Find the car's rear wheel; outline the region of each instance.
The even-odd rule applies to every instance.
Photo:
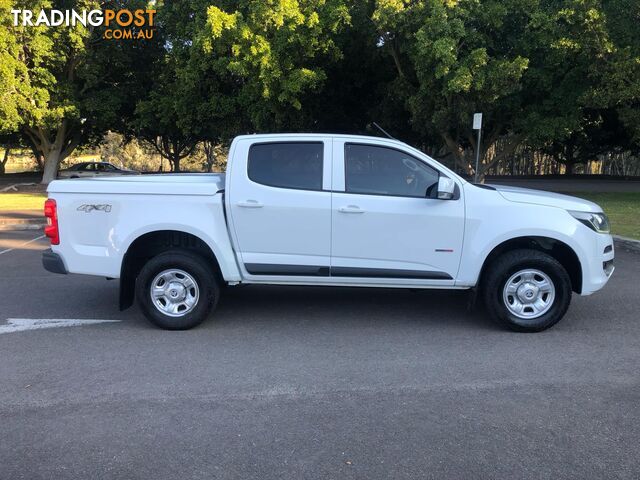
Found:
[[[570,277],[562,265],[554,257],[536,250],[522,249],[505,253],[489,265],[481,286],[486,306],[491,316],[514,330],[529,332],[539,332],[552,326],[564,316],[570,303],[572,291]]]
[[[216,306],[220,293],[219,286],[214,272],[199,255],[186,250],[177,249],[162,253],[150,259],[143,267],[138,276],[136,283],[136,299],[145,316],[155,325],[161,328],[172,330],[182,330],[192,328],[202,323]]]

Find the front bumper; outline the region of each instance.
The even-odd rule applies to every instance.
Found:
[[[61,256],[49,249],[43,252],[42,259],[43,267],[48,271],[53,273],[64,274],[68,273]]]
[[[583,276],[582,295],[589,295],[603,288],[606,284],[615,270],[614,263],[614,259],[615,255],[613,239],[611,235],[601,234],[594,234],[595,238],[594,253],[589,258],[585,266],[583,263]]]

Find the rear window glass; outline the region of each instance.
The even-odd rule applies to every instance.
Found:
[[[277,143],[255,144],[250,147],[248,162],[248,176],[254,182],[269,186],[285,188],[311,190],[322,190],[323,164],[323,142],[292,142],[290,143]]]

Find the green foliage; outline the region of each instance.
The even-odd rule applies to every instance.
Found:
[[[435,142],[438,135],[464,168],[471,170],[469,157],[463,158],[462,152],[476,147],[470,119],[474,112],[484,112],[485,140],[483,144],[484,170],[514,150],[508,147],[500,154],[488,153],[500,137],[509,136],[512,148],[525,141],[540,148],[548,147],[558,151],[558,144],[577,143],[590,138],[589,131],[603,126],[605,122],[599,106],[610,105],[601,89],[609,82],[609,90],[615,90],[615,80],[630,72],[634,59],[611,64],[619,50],[608,31],[607,16],[599,0],[565,0],[550,2],[535,0],[423,0],[417,1],[379,0],[373,18],[378,26],[385,49],[396,64],[398,76],[407,86],[401,91],[414,128]],[[566,158],[559,154],[558,159],[570,163],[584,160],[585,156]],[[613,71],[608,82],[602,82],[607,66]],[[626,31],[632,25],[620,27],[628,39],[638,37]],[[593,144],[576,151],[594,153]],[[620,100],[622,92],[616,91],[611,97]]]
[[[326,79],[324,64],[341,56],[334,39],[335,35],[348,24],[350,18],[347,7],[342,0],[276,0],[265,2],[245,1],[231,3],[225,7],[210,6],[207,10],[206,30],[200,31],[198,36],[205,54],[209,55],[214,70],[223,76],[230,75],[238,80],[238,102],[240,107],[247,110],[253,124],[260,130],[281,126],[291,110],[302,110],[301,95],[308,91],[317,91]]]
[[[10,0],[0,0],[0,90],[2,97],[0,104],[0,131],[5,132],[15,131],[22,126],[24,116],[34,119],[40,119],[46,121],[60,113],[60,106],[55,107],[56,113],[46,114],[50,95],[47,88],[55,83],[55,79],[47,67],[47,59],[51,59],[49,65],[55,64],[57,59],[53,47],[53,39],[41,29],[22,27],[13,27],[10,11],[17,6]],[[48,6],[51,2],[40,1],[22,2],[24,8],[40,8]]]
[[[303,103],[311,91],[318,94],[327,78],[325,68],[342,57],[334,39],[349,21],[348,9],[341,0],[269,1],[219,2],[212,6],[208,0],[192,0],[184,2],[169,2],[159,5],[159,26],[165,46],[164,52],[154,60],[153,85],[148,94],[138,103],[136,124],[140,133],[152,143],[161,154],[170,159],[175,169],[181,158],[192,153],[198,141],[222,142],[241,132],[261,130],[273,131],[303,124]]]
[[[616,112],[625,132],[626,148],[638,149],[640,145],[640,35],[638,29],[638,22],[640,18],[640,3],[634,0],[608,0],[603,2],[609,34],[614,47],[611,55],[599,63],[600,73],[598,84],[593,88],[589,99],[596,106],[603,109],[610,109]]]
[[[97,142],[106,128],[123,129],[125,124],[122,120],[131,115],[135,99],[139,97],[146,81],[145,62],[140,61],[151,42],[121,42],[103,39],[104,28],[86,28],[79,24],[73,27],[13,26],[10,10],[16,8],[33,10],[37,16],[41,9],[74,9],[79,11],[106,8],[119,8],[116,1],[99,2],[95,0],[25,0],[16,3],[0,0],[0,62],[0,83],[6,93],[0,106],[0,129],[7,131],[22,130],[45,159],[44,182],[52,180],[60,163],[80,144]],[[128,8],[145,7],[146,2],[135,0],[127,3]]]
[[[76,122],[80,122],[80,100],[73,86],[76,68],[80,63],[92,60],[85,47],[85,43],[90,34],[88,30],[80,26],[73,28],[57,28],[22,26],[13,27],[8,7],[2,11],[3,35],[9,37],[14,44],[8,53],[8,62],[17,74],[15,94],[11,96],[15,103],[21,121],[13,126],[25,125],[32,128],[56,129],[63,118]],[[53,2],[45,0],[21,1],[17,6],[38,12],[44,8],[61,8],[66,2]],[[98,2],[88,1],[78,1],[75,8],[98,8]]]

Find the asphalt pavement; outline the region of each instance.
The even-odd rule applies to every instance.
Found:
[[[149,325],[136,307],[120,313],[117,308],[118,282],[94,277],[49,274],[41,268],[40,256],[47,243],[35,232],[0,232],[0,480],[69,479],[364,479],[445,478],[540,479],[640,478],[640,253],[620,248],[616,251],[616,270],[607,288],[591,297],[574,297],[567,316],[551,330],[537,334],[513,333],[491,323],[480,309],[469,313],[465,292],[281,287],[227,288],[216,313],[200,327],[186,332],[164,332]],[[14,331],[7,326],[18,319],[24,322],[59,320],[120,320],[116,322]]]

